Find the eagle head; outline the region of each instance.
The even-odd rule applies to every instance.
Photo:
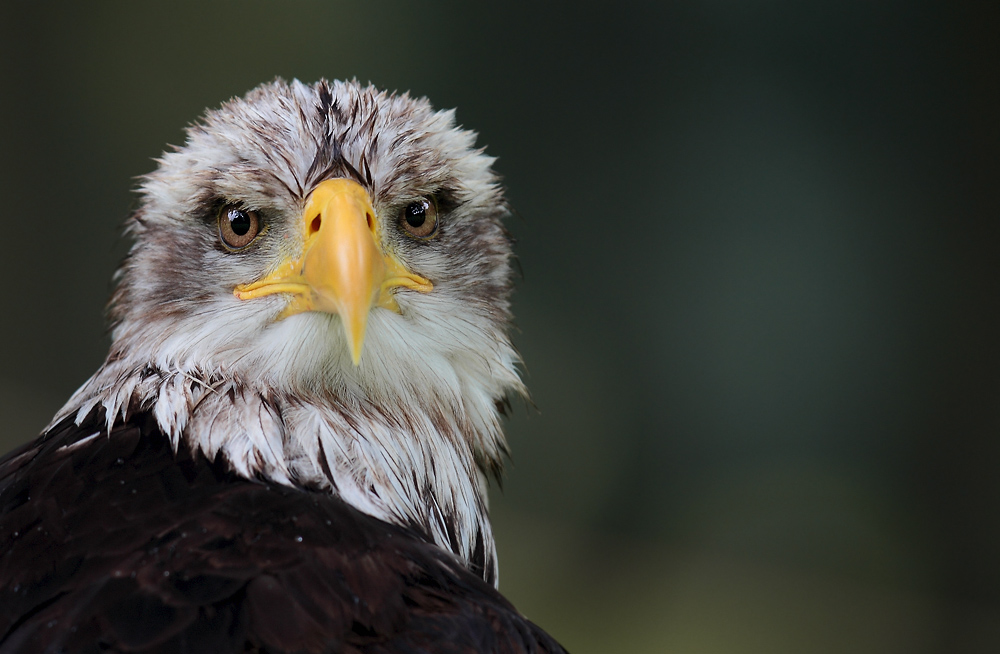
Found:
[[[455,126],[453,111],[435,111],[425,99],[387,93],[352,82],[285,83],[279,79],[209,112],[187,130],[186,144],[160,157],[158,169],[141,179],[141,204],[125,228],[134,243],[118,274],[111,304],[112,344],[106,363],[72,398],[58,417],[102,410],[109,425],[135,411],[149,411],[172,441],[226,462],[239,474],[335,493],[368,514],[417,528],[490,578],[495,578],[495,556],[486,511],[484,473],[498,473],[505,449],[499,414],[507,396],[523,392],[510,339],[511,246],[501,222],[508,212],[490,158],[475,146],[475,134]]]

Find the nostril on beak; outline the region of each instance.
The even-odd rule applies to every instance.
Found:
[[[316,234],[320,229],[322,221],[321,216],[317,215],[310,223],[309,232],[309,236]]]
[[[373,232],[375,231],[374,218],[370,212],[366,212],[367,223],[369,230]]]

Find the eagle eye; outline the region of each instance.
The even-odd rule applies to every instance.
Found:
[[[225,247],[231,251],[241,250],[253,242],[260,232],[261,226],[261,220],[256,212],[245,210],[235,205],[226,205],[219,212],[218,221],[220,237]]]
[[[438,216],[437,206],[433,199],[421,199],[407,205],[401,212],[399,222],[401,227],[410,235],[422,240],[427,240],[436,235],[438,227]]]

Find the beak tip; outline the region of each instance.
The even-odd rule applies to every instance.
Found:
[[[349,316],[344,322],[345,334],[352,361],[355,367],[359,366],[365,339],[367,315],[363,313],[354,320],[351,320]]]

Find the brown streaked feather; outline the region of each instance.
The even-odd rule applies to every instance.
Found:
[[[79,426],[65,420],[36,441],[0,459],[0,653],[63,652],[371,652],[480,653],[563,652],[555,642],[517,612],[501,595],[452,556],[409,531],[363,514],[332,495],[239,478],[220,461],[211,462],[182,445],[176,455],[150,415],[140,412],[103,433],[104,417],[96,411]]]

